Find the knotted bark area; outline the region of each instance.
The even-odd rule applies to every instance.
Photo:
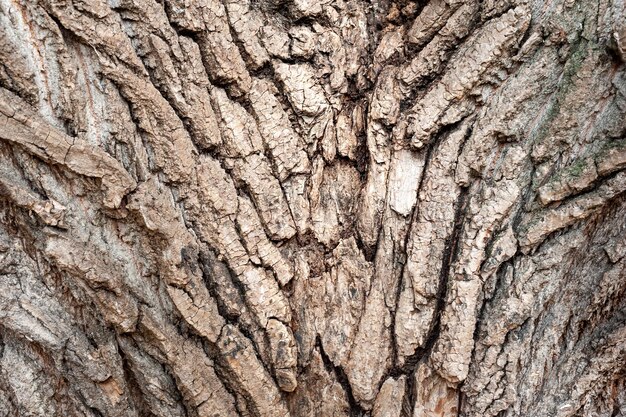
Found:
[[[170,417],[239,416],[369,416],[374,417],[495,416],[626,416],[626,10],[623,1],[613,0],[379,0],[0,0],[0,416]]]

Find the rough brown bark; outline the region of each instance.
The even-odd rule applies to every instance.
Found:
[[[622,0],[432,0],[428,1],[294,0],[0,0],[0,416],[378,416],[626,416],[626,10]]]

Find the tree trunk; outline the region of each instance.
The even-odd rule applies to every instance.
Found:
[[[0,0],[0,416],[279,416],[429,416],[626,416],[626,15],[623,0],[378,0],[159,0]]]

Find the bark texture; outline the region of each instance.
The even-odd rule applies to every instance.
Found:
[[[0,416],[171,417],[240,416],[369,416],[373,417],[498,416],[626,416],[626,9],[622,0],[377,0],[0,0]]]

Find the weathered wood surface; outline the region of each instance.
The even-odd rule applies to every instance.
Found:
[[[369,416],[373,417],[496,416],[626,416],[626,8],[622,0],[432,0],[428,1],[298,0],[0,0],[0,416],[189,416]]]

